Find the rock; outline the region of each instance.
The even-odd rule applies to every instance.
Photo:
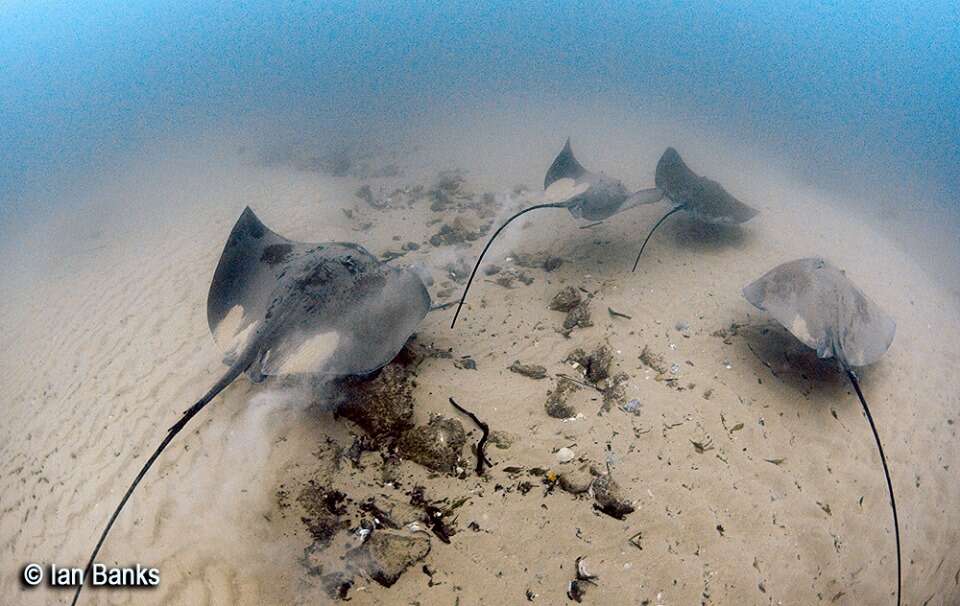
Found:
[[[399,435],[413,426],[412,372],[400,364],[392,363],[387,366],[374,378],[369,380],[349,379],[344,383],[344,399],[337,409],[337,415],[342,416],[354,422],[372,436],[377,438]]]
[[[442,225],[438,233],[434,234],[429,240],[432,245],[437,247],[442,246],[458,244],[476,240],[485,234],[489,229],[489,225],[475,229],[468,226],[462,219],[458,217],[450,224],[446,223]]]
[[[416,243],[411,241],[404,244],[403,243],[402,249],[406,251],[415,251],[419,249],[421,247]]]
[[[591,470],[590,463],[585,463],[575,470],[569,471],[559,474],[558,479],[559,484],[562,489],[572,494],[581,494],[588,491],[594,479],[594,475]]]
[[[565,360],[567,362],[573,362],[579,365],[583,369],[586,379],[592,383],[596,384],[606,379],[610,376],[610,368],[613,358],[613,353],[609,345],[605,344],[601,344],[595,348],[592,352],[588,353],[579,348],[570,353]]]
[[[570,312],[582,302],[582,298],[580,292],[572,286],[568,286],[563,289],[554,296],[549,305],[550,310],[566,312]]]
[[[537,380],[546,378],[546,371],[545,367],[538,365],[529,365],[521,363],[519,360],[515,360],[508,368],[509,371]]]
[[[543,268],[545,272],[550,272],[554,271],[560,267],[563,263],[563,259],[559,257],[550,256],[545,259],[543,264]]]
[[[408,568],[428,555],[431,548],[430,538],[422,534],[410,535],[399,532],[383,530],[375,530],[363,545],[347,553],[347,557],[358,564],[373,580],[386,587],[391,587]]]
[[[453,361],[456,368],[470,370],[477,370],[477,365],[475,360],[471,358],[465,357]]]
[[[567,463],[573,460],[576,456],[573,450],[567,447],[564,447],[559,449],[556,453],[556,458],[558,463],[562,464]]]
[[[660,374],[665,374],[669,371],[663,356],[660,354],[655,353],[645,345],[640,356],[640,360],[646,365]]]
[[[414,427],[403,434],[398,442],[398,448],[401,455],[430,469],[441,472],[454,474],[461,458],[461,452],[466,440],[466,434],[461,423],[457,420],[440,416],[436,416],[425,426]]]
[[[344,494],[335,490],[328,490],[311,479],[302,489],[297,497],[297,501],[303,509],[304,514],[301,519],[317,545],[322,546],[328,545],[341,527],[345,526],[349,521],[342,523],[340,517],[346,510],[341,506],[345,498]]]
[[[594,479],[591,488],[595,502],[595,508],[617,519],[622,519],[628,514],[635,510],[632,503],[626,496],[622,489],[612,478],[609,474],[603,474]]]
[[[492,430],[488,437],[488,443],[499,449],[508,449],[513,445],[514,439],[511,435],[504,431],[498,430]]]
[[[577,412],[575,408],[566,401],[571,394],[581,389],[576,383],[566,378],[561,377],[553,391],[549,393],[545,406],[548,415],[555,418],[565,419],[576,416]]]
[[[583,301],[568,312],[563,324],[564,330],[569,331],[575,328],[583,328],[593,326],[588,301]]]
[[[606,381],[606,386],[603,390],[603,409],[606,413],[614,407],[625,407],[626,403],[626,384],[629,380],[629,376],[625,373],[621,372]]]
[[[484,275],[489,276],[494,275],[498,273],[503,269],[495,263],[484,268]]]

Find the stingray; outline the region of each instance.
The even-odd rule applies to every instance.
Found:
[[[644,249],[655,231],[671,215],[683,211],[696,220],[704,223],[718,225],[737,225],[748,221],[757,215],[759,211],[742,202],[729,193],[718,183],[695,173],[689,168],[674,148],[670,147],[663,154],[657,164],[655,175],[655,185],[675,205],[657,221],[644,240],[633,267],[635,273]]]
[[[464,304],[467,294],[484,256],[496,237],[514,220],[531,211],[547,208],[567,209],[573,217],[590,221],[601,221],[635,206],[656,203],[662,199],[664,193],[656,187],[632,192],[625,187],[621,181],[603,174],[590,171],[583,167],[574,155],[568,138],[563,148],[547,171],[544,180],[545,198],[548,202],[523,209],[510,217],[500,226],[487,242],[478,258],[459,302],[451,324],[453,328]]]
[[[756,307],[767,312],[805,345],[815,349],[819,358],[834,359],[840,371],[847,375],[858,397],[876,442],[886,479],[893,516],[897,557],[897,604],[900,604],[901,580],[901,555],[899,526],[892,482],[879,434],[854,369],[874,363],[887,351],[894,337],[896,323],[848,279],[845,273],[821,258],[805,258],[788,262],[778,266],[744,288],[743,293],[746,299]]]
[[[355,243],[332,242],[311,244],[291,241],[269,230],[249,207],[245,209],[231,231],[213,277],[207,300],[207,322],[217,344],[223,349],[228,370],[172,427],[139,472],[108,521],[86,565],[86,578],[113,524],[134,490],[164,449],[197,413],[244,372],[255,383],[269,376],[325,376],[370,375],[385,365],[399,352],[431,307],[431,299],[421,278],[414,269],[388,266]],[[75,605],[83,585],[79,585],[72,601]]]

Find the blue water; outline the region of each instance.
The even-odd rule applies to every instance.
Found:
[[[940,205],[955,206],[960,186],[960,12],[957,2],[888,3],[749,2],[718,6],[708,3],[526,3],[517,8],[513,2],[399,3],[346,2],[314,3],[245,2],[226,7],[207,2],[16,2],[0,4],[0,219],[25,193],[58,175],[81,174],[104,157],[147,144],[155,134],[209,124],[228,116],[241,123],[250,117],[268,115],[280,120],[316,120],[316,124],[360,124],[368,115],[399,122],[428,108],[443,107],[446,99],[514,93],[535,94],[547,102],[609,97],[651,102],[790,159],[799,176],[841,188],[886,191],[907,183],[909,191],[926,190]]]

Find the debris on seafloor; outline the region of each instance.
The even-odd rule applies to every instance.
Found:
[[[616,317],[625,319],[632,320],[632,316],[617,311],[609,307],[608,308],[608,312],[611,317]]]
[[[354,422],[372,437],[377,438],[399,435],[413,427],[414,400],[413,395],[413,367],[403,362],[403,355],[413,355],[407,350],[399,355],[395,360],[383,368],[379,374],[373,379],[348,378],[340,382],[344,394],[335,413]]]
[[[437,247],[471,242],[485,235],[489,230],[491,224],[488,223],[478,227],[470,227],[462,218],[458,217],[451,223],[444,223],[436,234],[430,237],[429,241],[432,245]]]
[[[567,594],[568,598],[580,603],[585,595],[588,586],[592,585],[596,587],[599,577],[588,572],[585,565],[585,558],[577,557],[575,563],[575,579],[568,584]]]
[[[469,266],[463,258],[459,258],[454,262],[448,263],[444,268],[448,276],[456,282],[460,284],[464,283],[468,279],[471,270]]]
[[[626,386],[630,377],[625,373],[621,372],[611,376],[610,372],[613,359],[613,352],[609,345],[605,343],[596,347],[589,353],[580,348],[576,349],[567,356],[565,362],[569,363],[582,372],[586,380],[603,395],[603,404],[600,412],[609,412],[612,408],[624,406],[626,401]]]
[[[627,497],[623,490],[608,472],[595,478],[590,487],[590,491],[593,495],[595,502],[595,508],[617,519],[622,519],[628,514],[636,510],[633,504]]]
[[[401,456],[435,471],[454,474],[461,459],[461,453],[466,441],[466,434],[460,421],[440,416],[433,416],[426,426],[416,426],[404,432],[396,443]]]
[[[567,286],[557,293],[551,300],[549,307],[553,311],[570,312],[579,305],[582,301],[581,293],[575,288],[571,286]]]
[[[558,475],[558,481],[561,488],[565,491],[572,494],[578,494],[587,493],[597,474],[591,463],[584,463],[576,469],[570,471],[566,471]]]
[[[389,530],[374,530],[362,545],[347,553],[347,559],[355,562],[367,575],[378,583],[386,587],[391,587],[410,566],[426,557],[431,549],[431,542],[429,537],[422,534],[410,534]]]
[[[454,366],[459,369],[472,370],[477,370],[477,366],[476,361],[472,358],[468,356],[464,356],[464,357],[454,360]]]
[[[342,504],[346,497],[343,493],[335,490],[330,490],[322,486],[315,480],[310,480],[303,487],[297,497],[297,502],[303,509],[302,521],[316,544],[323,546],[328,545],[339,530],[349,526],[349,520],[340,520],[345,511]]]
[[[482,435],[476,447],[476,454],[477,462],[475,470],[478,476],[482,476],[485,464],[492,467],[492,463],[487,458],[485,454],[485,445],[488,439],[490,433],[488,425],[482,421],[473,413],[459,405],[451,396],[449,401],[457,410],[470,417],[473,422],[481,429]]]
[[[568,447],[562,447],[556,451],[555,455],[558,463],[562,464],[567,463],[573,460],[576,456],[573,450]]]
[[[494,430],[490,432],[488,439],[489,443],[498,449],[508,449],[514,444],[514,437],[510,434],[504,431]]]
[[[528,286],[534,282],[534,279],[521,270],[510,269],[501,272],[494,280],[487,280],[505,288],[514,288],[514,282],[520,281],[523,284]]]
[[[389,200],[378,200],[374,195],[370,185],[366,184],[358,189],[355,193],[356,197],[365,202],[370,206],[376,209],[383,209],[389,206]]]
[[[609,345],[605,344],[601,344],[588,353],[583,348],[577,348],[568,355],[564,361],[575,365],[591,383],[597,384],[609,377],[610,369],[613,359],[613,352]]]
[[[456,529],[452,525],[447,523],[447,518],[451,516],[455,510],[459,505],[456,504],[445,509],[439,507],[428,499],[425,494],[425,488],[422,486],[415,486],[411,493],[410,504],[422,511],[425,517],[424,521],[438,538],[445,543],[450,543],[450,537],[456,533]],[[463,500],[457,502],[462,504]]]
[[[508,368],[511,372],[525,376],[532,379],[538,380],[546,378],[546,368],[540,365],[526,364],[521,363],[519,360],[515,360]]]
[[[656,353],[650,350],[649,346],[645,345],[641,353],[639,358],[641,362],[661,375],[665,375],[670,371],[662,354]]]
[[[549,392],[545,405],[546,411],[549,416],[560,419],[566,419],[576,416],[577,411],[567,400],[571,394],[580,390],[580,386],[566,377],[559,377],[553,390]]]
[[[563,322],[563,334],[569,336],[570,332],[575,328],[586,328],[593,325],[589,308],[589,299],[584,299],[578,305],[568,312]]]

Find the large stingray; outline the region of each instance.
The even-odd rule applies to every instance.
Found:
[[[658,187],[631,192],[619,180],[600,173],[591,172],[582,166],[574,155],[568,138],[563,148],[547,171],[544,181],[545,197],[548,202],[532,206],[518,212],[505,221],[487,242],[476,262],[458,305],[451,324],[451,329],[455,324],[475,275],[485,254],[498,235],[514,220],[530,211],[546,208],[566,208],[575,218],[593,221],[600,221],[635,206],[654,203],[662,199],[663,193]]]
[[[819,358],[833,358],[852,383],[874,436],[880,456],[888,488],[893,517],[897,555],[897,604],[900,605],[901,577],[901,558],[899,526],[892,482],[879,435],[854,369],[874,363],[887,351],[894,337],[896,323],[848,279],[845,273],[821,258],[803,258],[779,265],[746,287],[743,292],[746,299],[759,309],[767,311],[805,345],[815,349]]]
[[[644,240],[633,267],[635,273],[644,249],[655,231],[669,216],[682,211],[699,221],[710,224],[733,225],[744,223],[757,215],[759,211],[742,202],[729,193],[718,183],[695,173],[688,167],[674,148],[670,147],[663,154],[657,164],[655,175],[655,184],[674,204],[673,208],[657,221]]]
[[[312,375],[368,375],[385,365],[397,354],[431,307],[431,298],[416,271],[387,266],[357,244],[336,242],[312,244],[291,241],[269,230],[249,208],[245,208],[230,234],[214,275],[207,301],[208,324],[218,345],[225,351],[228,370],[173,426],[139,472],[108,521],[86,567],[86,578],[110,529],[139,482],[172,439],[212,399],[244,372],[256,383],[267,376]],[[83,586],[79,585],[73,599],[74,605]]]

